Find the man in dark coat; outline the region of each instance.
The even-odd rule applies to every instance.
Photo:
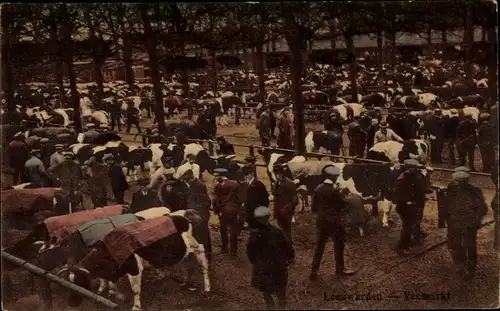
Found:
[[[256,208],[260,206],[269,206],[269,194],[264,184],[260,181],[255,178],[254,171],[252,167],[247,166],[243,168],[244,181],[241,186],[241,191],[244,210],[245,216],[245,220],[247,223],[249,228],[254,228],[256,224],[253,213]]]
[[[349,149],[349,156],[363,158],[364,156],[364,150],[366,145],[366,141],[367,133],[363,130],[358,122],[354,121],[354,122],[350,123],[348,127]]]
[[[14,169],[13,181],[13,185],[16,185],[24,181],[24,166],[26,162],[29,158],[29,149],[23,138],[22,131],[14,135],[14,141],[10,142],[8,147],[9,149],[9,156],[10,166]]]
[[[112,103],[107,105],[108,107],[108,111],[110,115],[111,121],[111,131],[114,131],[115,125],[116,124],[118,128],[118,131],[121,131],[121,105],[115,100],[113,100]]]
[[[368,151],[374,144],[374,140],[375,134],[379,129],[379,121],[376,119],[372,119],[371,124],[368,128],[367,133],[366,143],[367,149]]]
[[[400,174],[396,180],[394,194],[396,205],[396,210],[400,217],[402,222],[402,226],[401,235],[396,250],[400,256],[408,255],[409,249],[412,243],[416,245],[420,243],[425,234],[421,232],[420,223],[422,219],[425,204],[426,182],[419,169],[420,165],[418,161],[413,159],[404,160],[404,172]]]
[[[478,131],[478,143],[480,150],[482,160],[482,164],[483,172],[490,173],[493,165],[494,157],[494,153],[497,136],[494,126],[489,122],[490,115],[486,113],[482,113],[479,118],[480,124]],[[491,173],[496,174],[496,171]]]
[[[207,259],[211,260],[211,241],[209,227],[210,214],[211,200],[208,194],[207,188],[203,182],[195,177],[192,169],[188,169],[184,172],[179,172],[180,167],[177,172],[180,180],[183,180],[187,188],[187,207],[190,209],[196,210],[202,219],[202,223],[197,226],[193,227],[193,237],[200,243],[204,245]]]
[[[117,163],[115,163],[114,158],[112,154],[105,154],[103,157],[103,161],[108,167],[108,172],[112,191],[115,198],[115,202],[119,204],[125,204],[124,199],[124,195],[125,191],[129,188],[126,178],[121,166]]]
[[[480,228],[482,219],[487,212],[487,206],[481,189],[471,185],[467,182],[471,174],[463,171],[459,171],[452,174],[453,181],[446,190],[446,203],[448,230],[448,244],[454,263],[457,267],[458,272],[467,280],[472,280],[477,262],[477,230]]]
[[[234,147],[233,145],[228,142],[227,141],[224,136],[219,136],[221,137],[217,137],[217,141],[219,146],[218,154],[223,155],[230,155],[235,154]]]
[[[450,109],[452,116],[448,116],[444,117],[444,131],[443,135],[444,141],[447,144],[450,161],[453,165],[456,163],[455,150],[456,138],[456,132],[458,125],[460,121],[458,117],[458,110],[454,109]]]
[[[288,280],[288,266],[294,255],[291,246],[280,229],[269,224],[270,210],[266,207],[262,206],[255,209],[252,215],[256,223],[255,227],[251,231],[247,246],[247,255],[252,265],[252,285],[257,289],[263,293],[265,302],[268,309],[275,309],[275,303],[273,298],[273,294],[277,294],[277,304],[280,309],[286,308],[286,288]]]
[[[99,207],[103,207],[107,205],[107,199],[109,183],[108,168],[105,164],[98,162],[95,157],[91,157],[89,160],[85,161],[83,167],[83,171],[85,172],[86,180],[89,189],[90,195],[94,208]]]
[[[129,133],[131,129],[131,126],[134,125],[136,126],[137,132],[136,136],[141,133],[141,129],[139,124],[140,118],[140,112],[138,108],[134,107],[133,103],[129,103],[129,107],[127,109],[127,127],[126,132]]]
[[[336,167],[332,166],[325,168],[323,174],[326,180],[316,188],[312,197],[311,211],[318,215],[316,224],[317,226],[317,243],[314,255],[311,271],[309,278],[311,280],[317,280],[317,272],[320,266],[326,244],[331,237],[334,241],[334,248],[336,268],[336,274],[341,275],[351,275],[355,272],[345,268],[344,256],[345,238],[345,229],[342,215],[345,214],[346,204],[339,192],[334,185],[335,181],[340,173],[340,169]]]
[[[225,169],[219,168],[214,170],[214,173],[217,183],[214,188],[213,207],[214,213],[219,217],[220,231],[222,243],[222,253],[228,253],[228,245],[231,256],[237,256],[237,239],[240,228],[239,227],[240,222],[238,220],[242,203],[240,198],[239,185],[237,181],[228,179],[227,175],[228,171]],[[228,236],[228,230],[229,232],[229,239]]]
[[[441,156],[444,145],[444,121],[442,115],[441,109],[435,109],[434,114],[431,118],[428,123],[430,128],[428,129],[431,141],[431,161],[434,163],[441,164],[442,160]]]
[[[276,220],[278,225],[282,230],[290,245],[293,247],[292,232],[292,221],[295,211],[295,209],[298,204],[297,188],[293,181],[284,175],[285,169],[282,165],[276,164],[273,168],[276,179],[276,183],[274,189],[274,217]]]
[[[92,143],[94,139],[98,137],[100,133],[95,130],[95,124],[91,123],[88,123],[86,126],[87,129],[88,130],[83,133],[83,143]]]
[[[458,150],[460,161],[460,166],[464,166],[467,158],[469,167],[470,167],[471,171],[475,171],[474,162],[474,154],[475,146],[477,142],[477,138],[476,133],[477,125],[470,115],[467,115],[464,120],[460,122],[457,128],[457,138],[456,145]]]
[[[259,131],[259,135],[261,140],[262,146],[269,146],[270,144],[271,139],[270,135],[271,119],[270,113],[268,108],[270,107],[266,106],[264,110],[260,115],[257,122],[256,127]]]

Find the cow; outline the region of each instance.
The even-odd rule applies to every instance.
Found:
[[[306,152],[324,152],[322,149],[326,150],[335,155],[339,155],[342,147],[342,134],[337,131],[330,131],[325,130],[321,131],[311,131],[306,135],[305,140]]]
[[[193,226],[200,222],[201,218],[195,210],[182,210],[166,215],[129,224],[115,229],[106,235],[101,243],[75,266],[62,268],[57,275],[67,272],[70,281],[89,290],[92,278],[102,278],[114,282],[126,275],[129,279],[134,297],[133,311],[142,310],[140,295],[143,272],[146,267],[146,263],[158,269],[177,265],[184,261],[190,254],[194,254],[197,261],[202,268],[205,292],[210,292],[211,288],[208,272],[208,265],[203,245],[197,242],[192,234]],[[120,242],[128,252],[119,260],[122,264],[117,266],[106,245],[121,236]],[[132,244],[138,234],[147,227],[159,236],[148,245],[141,246]],[[69,306],[76,307],[81,304],[82,299],[80,295],[72,293],[69,299]],[[192,270],[188,269],[188,281],[191,277]],[[167,225],[170,229],[167,234],[163,231]],[[128,235],[131,239],[122,239]],[[108,269],[103,267],[115,268]]]
[[[473,94],[473,95],[464,96],[460,96],[449,101],[446,106],[449,108],[462,109],[468,107],[472,107],[481,108],[485,107],[486,103],[486,101],[481,95],[477,94]]]
[[[65,127],[67,127],[72,124],[74,123],[74,112],[73,108],[57,108],[59,109],[54,109],[51,115],[52,115],[52,119],[50,121],[51,124],[61,125]]]
[[[354,103],[349,103],[347,104],[342,104],[334,106],[332,109],[338,111],[339,114],[341,119],[346,122],[354,119],[354,117],[359,117],[363,111],[365,111],[363,105]]]
[[[382,161],[396,163],[403,163],[404,160],[412,158],[417,159],[424,164],[429,160],[429,155],[430,149],[428,144],[426,141],[419,139],[412,139],[403,143],[395,141],[391,141],[379,142],[370,148],[367,154],[367,158],[369,159]]]
[[[360,103],[362,105],[365,107],[384,107],[388,101],[389,97],[388,95],[381,92],[377,92],[379,93],[370,94],[362,97]]]

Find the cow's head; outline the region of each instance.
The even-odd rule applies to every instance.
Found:
[[[91,288],[92,277],[90,271],[84,268],[78,267],[70,267],[66,266],[61,269],[56,275],[60,277],[65,277],[71,282],[75,284],[88,290],[92,289]],[[76,307],[80,306],[83,300],[83,296],[79,294],[74,291],[71,291],[68,300],[68,305],[71,307]]]

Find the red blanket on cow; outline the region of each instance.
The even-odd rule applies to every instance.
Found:
[[[34,213],[43,210],[53,210],[53,200],[56,195],[63,192],[61,188],[39,188],[35,189],[18,189],[6,190],[1,192],[1,207],[3,216],[13,213],[25,212]]]
[[[56,239],[57,243],[64,241],[67,238],[83,223],[111,216],[120,215],[122,214],[124,209],[122,205],[117,205],[87,210],[65,215],[51,217],[45,220],[44,222],[50,237]]]
[[[137,250],[148,246],[159,240],[178,232],[171,218],[167,216],[163,216],[128,224],[115,229],[106,235],[103,240],[103,243],[107,251],[119,266],[123,264],[130,256],[134,254]]]

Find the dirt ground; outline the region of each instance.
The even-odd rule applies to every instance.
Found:
[[[364,237],[349,234],[345,253],[346,264],[357,272],[351,277],[338,277],[334,275],[334,264],[333,243],[326,248],[319,274],[319,281],[313,282],[308,280],[315,244],[315,217],[309,212],[298,214],[292,231],[297,261],[289,268],[289,280],[287,292],[289,307],[295,309],[392,309],[479,308],[498,307],[499,288],[498,277],[498,253],[492,249],[493,225],[487,225],[478,232],[478,265],[475,279],[468,283],[464,282],[454,273],[446,243],[446,229],[437,229],[437,204],[431,197],[426,205],[423,224],[424,230],[429,233],[424,245],[413,249],[410,257],[402,258],[397,256],[394,249],[401,228],[399,218],[394,211],[390,214],[391,228],[382,228],[381,216],[371,218]],[[199,310],[203,309],[224,310],[237,310],[260,309],[264,308],[262,294],[250,286],[251,266],[246,256],[245,247],[248,235],[245,231],[239,246],[238,259],[220,253],[220,238],[217,217],[211,217],[213,249],[214,255],[211,262],[212,293],[190,292],[180,289],[178,284],[169,276],[162,280],[156,280],[152,272],[144,279],[142,296],[143,310]],[[233,143],[260,145],[255,127],[253,123],[245,125],[220,128],[218,134]],[[12,295],[16,298],[29,294],[26,271],[13,276]],[[485,177],[473,178],[472,183],[483,188],[487,202],[491,202],[493,195],[491,180]],[[54,287],[54,310],[67,309],[62,300],[65,296],[65,290]],[[122,280],[120,287],[128,298],[126,302],[119,302],[126,306],[131,306],[131,293],[128,283]],[[264,168],[258,167],[257,176],[270,190],[268,177]],[[242,160],[248,153],[248,148],[236,147],[237,158]],[[450,175],[438,174],[434,183],[445,185]],[[206,172],[204,178],[210,192],[213,187],[213,178]],[[8,310],[26,310],[25,306],[21,307],[11,303],[4,306]],[[98,309],[96,304],[87,302],[79,310]],[[130,202],[132,193],[141,186],[135,186],[126,194],[126,200]],[[171,274],[177,278],[183,276],[182,269],[177,269]],[[490,210],[483,222],[488,222],[493,218]],[[428,298],[420,294],[439,293]],[[201,287],[201,272],[196,278]],[[127,141],[131,136],[123,136]],[[258,162],[262,162],[257,153]]]

